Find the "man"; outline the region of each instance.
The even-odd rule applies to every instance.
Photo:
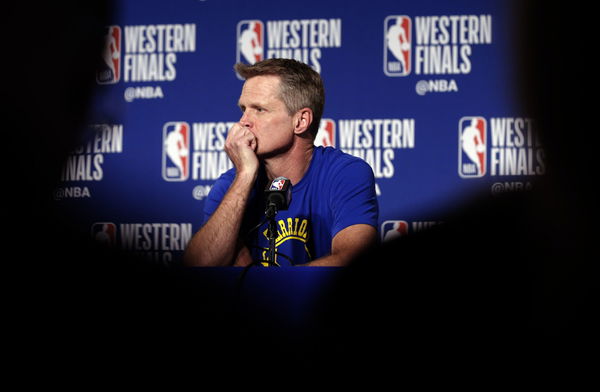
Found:
[[[185,264],[191,266],[245,266],[268,259],[267,223],[253,230],[263,220],[265,208],[264,189],[273,179],[282,176],[292,180],[292,195],[289,209],[277,214],[276,262],[280,265],[343,266],[376,242],[378,210],[372,169],[363,161],[333,148],[314,147],[314,142],[323,110],[324,92],[322,81],[318,73],[305,64],[289,59],[268,59],[252,65],[238,64],[234,68],[245,80],[238,104],[243,114],[239,122],[231,126],[224,148],[234,166],[216,181],[205,203],[205,224],[191,239],[184,255]]]

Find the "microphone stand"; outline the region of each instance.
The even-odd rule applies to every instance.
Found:
[[[268,225],[267,235],[269,242],[269,248],[267,264],[271,265],[280,266],[275,259],[275,243],[277,232],[275,217],[277,213],[277,208],[274,203],[270,203],[265,213],[268,220],[269,220]]]

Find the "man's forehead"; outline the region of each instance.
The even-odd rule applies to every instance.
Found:
[[[251,99],[270,100],[275,99],[279,100],[280,91],[279,87],[280,83],[280,78],[275,75],[262,75],[258,76],[255,76],[246,80],[243,86],[240,98],[240,102],[246,99]]]

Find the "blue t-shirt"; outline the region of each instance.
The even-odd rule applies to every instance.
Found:
[[[288,210],[279,211],[277,215],[276,262],[282,266],[302,264],[323,256],[330,254],[332,240],[337,233],[346,227],[357,224],[367,224],[377,227],[378,209],[373,171],[369,165],[363,160],[333,148],[315,147],[309,168],[298,184],[292,184],[292,195]],[[269,246],[266,222],[257,229],[253,230],[264,218],[265,205],[264,190],[267,184],[266,176],[261,171],[251,194],[242,224],[240,235],[249,249],[255,261],[267,260]],[[221,175],[214,184],[205,202],[204,209],[204,222],[206,222],[217,208],[235,177],[235,167]],[[235,246],[234,240],[229,246]]]

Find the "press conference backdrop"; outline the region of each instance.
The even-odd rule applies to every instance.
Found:
[[[416,232],[443,222],[443,213],[479,195],[530,189],[546,171],[544,151],[534,133],[537,123],[519,106],[516,79],[516,20],[508,1],[431,1],[405,2],[377,0],[362,2],[304,0],[300,3],[271,0],[209,0],[131,1],[118,2],[113,21],[106,28],[106,45],[96,77],[97,88],[90,117],[78,147],[67,158],[54,197],[58,205],[71,213],[76,223],[98,241],[139,254],[154,263],[177,264],[191,235],[201,227],[203,203],[215,179],[232,165],[222,148],[230,126],[241,118],[237,102],[243,82],[232,68],[236,62],[251,63],[276,56],[304,61],[321,74],[326,87],[326,106],[315,144],[334,147],[365,159],[374,171],[380,208],[379,229],[382,240]]]

